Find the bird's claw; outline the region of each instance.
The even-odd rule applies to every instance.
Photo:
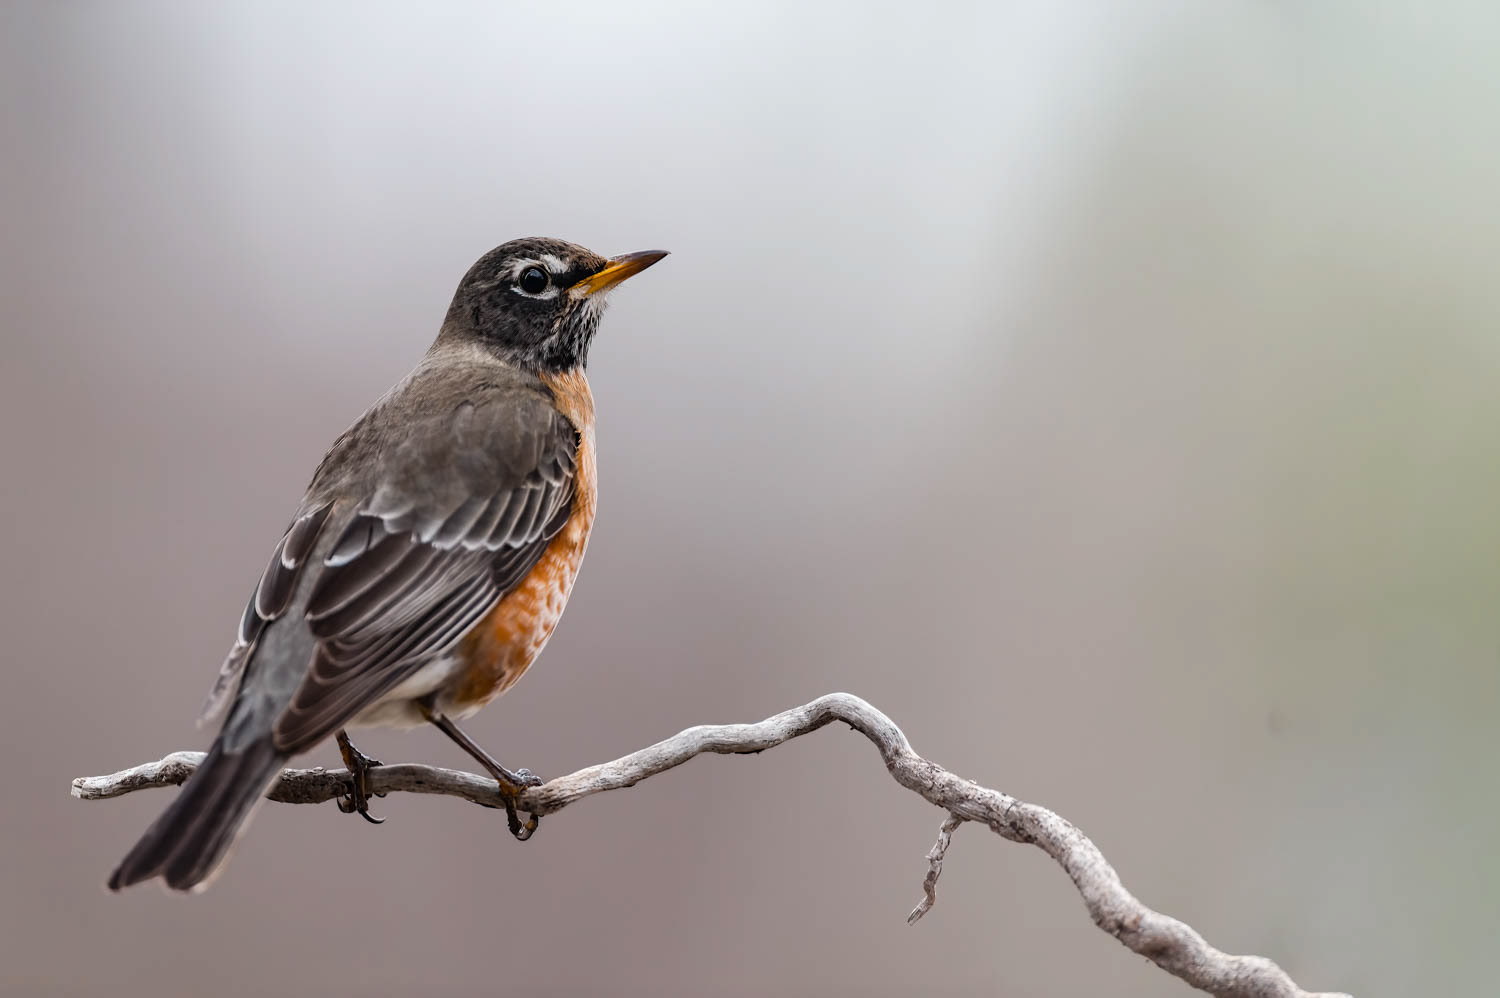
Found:
[[[497,794],[507,813],[508,827],[514,837],[521,842],[529,839],[539,826],[540,816],[532,812],[525,823],[520,820],[516,804],[527,789],[542,785],[543,781],[528,770],[523,769],[513,772],[501,765],[444,715],[436,711],[430,700],[417,702],[425,719],[436,726],[484,767],[497,783]],[[485,806],[495,806],[486,801]]]
[[[503,805],[507,813],[507,822],[509,830],[515,839],[519,841],[527,841],[539,827],[540,817],[534,813],[528,813],[527,819],[524,823],[520,820],[514,797],[506,794],[501,794]]]
[[[519,841],[527,841],[539,827],[540,816],[529,812],[527,819],[523,824],[515,803],[526,789],[543,785],[545,781],[528,769],[522,768],[512,772],[501,767],[503,774],[497,778],[498,791],[506,811],[508,828],[515,839]]]
[[[342,813],[357,813],[373,824],[382,824],[386,819],[382,817],[377,817],[370,814],[368,810],[368,797],[365,798],[363,806],[355,798],[355,794],[350,794],[336,798],[336,805]],[[378,794],[374,796],[386,796],[383,794]]]

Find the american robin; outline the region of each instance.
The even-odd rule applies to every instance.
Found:
[[[596,510],[594,408],[584,366],[610,289],[667,255],[653,250],[609,258],[555,239],[526,238],[507,243],[486,254],[463,276],[435,342],[418,365],[336,440],[322,461],[245,609],[236,639],[204,707],[205,722],[224,719],[219,734],[197,771],[109,878],[113,890],[161,875],[173,890],[202,889],[221,866],[233,842],[286,760],[335,734],[352,776],[350,795],[340,806],[368,817],[368,769],[379,764],[356,751],[343,729],[352,725],[435,725],[467,751],[497,780],[513,835],[524,839],[537,827],[535,815],[522,824],[513,801],[535,777],[503,768],[455,725],[513,686],[540,653],[561,617],[581,563]]]

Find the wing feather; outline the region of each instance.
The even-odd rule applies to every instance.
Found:
[[[462,403],[453,407],[447,433],[425,434],[428,450],[413,451],[410,442],[425,435],[408,433],[362,499],[356,496],[334,539],[325,542],[302,611],[317,648],[272,730],[277,749],[293,753],[320,740],[428,663],[448,653],[503,596],[521,582],[568,519],[574,498],[578,432],[544,397],[536,393],[523,399],[508,398],[505,405]],[[284,597],[280,588],[267,591],[268,603]],[[303,534],[297,534],[296,551],[308,547]],[[291,533],[276,558],[294,546]]]
[[[321,503],[303,512],[292,522],[274,550],[268,565],[246,606],[234,644],[226,658],[200,712],[199,725],[204,725],[223,716],[235,698],[259,637],[267,625],[285,612],[293,595],[297,581],[318,537],[332,510],[332,503]]]

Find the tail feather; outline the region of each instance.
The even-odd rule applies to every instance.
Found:
[[[206,883],[222,863],[245,823],[287,757],[276,749],[268,735],[232,753],[224,751],[222,739],[216,743],[171,805],[159,816],[111,876],[108,885],[112,891],[162,875],[169,887],[178,890],[190,890]]]

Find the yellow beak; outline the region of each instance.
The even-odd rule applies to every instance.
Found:
[[[585,297],[606,291],[657,262],[668,255],[667,251],[652,250],[630,253],[614,258],[600,271],[576,283],[570,290],[570,294],[579,297]]]

